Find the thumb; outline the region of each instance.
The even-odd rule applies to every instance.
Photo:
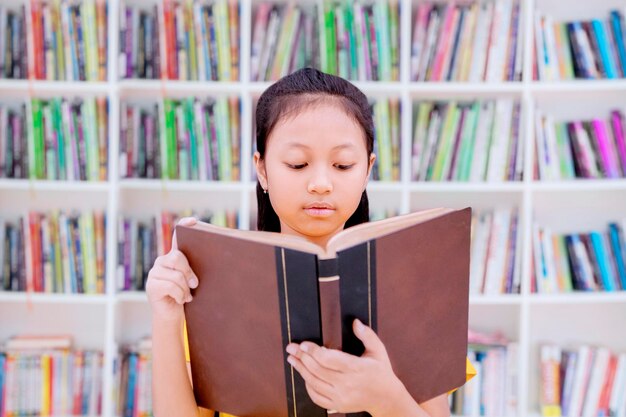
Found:
[[[353,330],[356,336],[363,342],[365,349],[364,355],[369,355],[381,359],[388,360],[386,349],[384,345],[378,336],[372,328],[362,323],[359,319],[355,319],[353,323]]]
[[[178,226],[179,225],[191,227],[197,223],[197,219],[193,217],[184,217],[179,220],[176,225]],[[174,228],[172,239],[171,251],[172,250],[177,250],[178,248],[176,234],[176,229]]]

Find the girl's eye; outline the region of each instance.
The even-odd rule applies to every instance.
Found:
[[[351,165],[336,165],[336,167],[340,170],[347,170],[353,167],[355,165],[353,164]]]
[[[288,167],[294,169],[298,170],[303,168],[307,165],[305,164],[299,164],[295,165],[291,164],[286,164]]]

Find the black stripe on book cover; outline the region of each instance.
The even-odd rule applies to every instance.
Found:
[[[376,331],[377,329],[376,298],[376,273],[375,250],[375,239],[339,252],[337,256],[339,265],[341,314],[342,320],[342,350],[356,356],[361,356],[365,349],[363,343],[354,335],[352,322],[356,318]],[[362,417],[369,416],[367,412],[346,414],[350,417]]]
[[[278,247],[275,252],[276,258],[278,292],[279,296],[282,328],[285,377],[289,417],[326,417],[326,410],[320,407],[313,402],[307,392],[304,380],[296,370],[291,367],[287,361],[288,354],[284,349],[290,342],[299,343],[306,340],[322,346],[322,337],[317,276],[317,259],[314,255]]]

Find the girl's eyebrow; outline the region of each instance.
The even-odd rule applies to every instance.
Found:
[[[287,146],[291,148],[292,147],[311,149],[310,147],[302,143],[292,141],[292,142],[287,143]],[[355,144],[348,142],[344,143],[336,146],[331,149],[333,150],[338,149],[349,148],[353,148]]]

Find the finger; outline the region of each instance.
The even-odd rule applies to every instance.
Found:
[[[177,225],[181,225],[190,227],[196,224],[198,220],[194,217],[182,217],[177,223]],[[175,228],[174,229],[172,240],[172,249],[178,249],[177,241],[176,237]]]
[[[159,286],[161,289],[160,293],[165,297],[168,296],[174,299],[177,303],[182,305],[186,300],[185,295],[182,289],[177,285],[171,281],[165,280],[159,280]]]
[[[353,330],[355,334],[363,343],[365,347],[366,352],[371,354],[377,357],[387,357],[386,349],[383,343],[375,332],[372,328],[362,323],[358,318],[353,321]]]
[[[185,255],[180,251],[176,249],[172,249],[169,253],[158,257],[155,262],[169,269],[181,271],[187,281],[187,285],[193,288],[196,288],[198,284],[198,278],[193,272]]]
[[[159,281],[163,281],[170,282],[175,285],[180,289],[184,296],[184,300],[190,300],[191,298],[190,288],[187,284],[187,280],[186,279],[181,271],[160,267],[156,267],[158,268],[154,273],[152,278]]]
[[[306,383],[305,386],[309,395],[314,403],[323,408],[328,410],[333,408],[333,403],[331,399],[324,395],[320,393],[313,387],[310,384]]]
[[[309,371],[310,372],[320,379],[328,383],[332,386],[334,381],[342,374],[338,371],[333,369],[327,368],[324,366],[314,358],[314,353],[324,348],[322,348],[314,344],[309,349],[309,353],[305,352],[300,349],[290,349]]]
[[[309,371],[299,359],[291,355],[289,355],[287,360],[292,367],[300,374],[307,384],[312,385],[316,390],[316,391],[328,396],[332,393],[333,387],[328,382],[324,381]]]
[[[359,368],[357,361],[359,358],[353,355],[334,349],[329,349],[325,347],[321,347],[311,342],[302,342],[299,346],[302,351],[310,355],[322,366],[327,369],[339,372],[347,372],[354,371]]]

